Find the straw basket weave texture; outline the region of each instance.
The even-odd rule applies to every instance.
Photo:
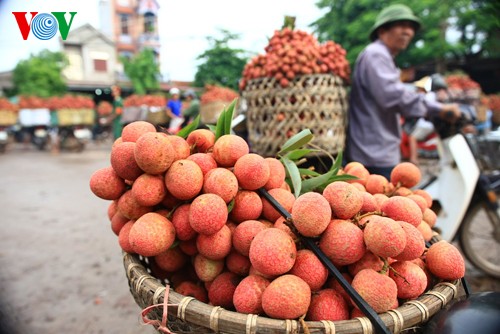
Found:
[[[340,77],[330,74],[301,75],[292,80],[287,88],[283,88],[275,78],[262,78],[249,81],[241,94],[248,104],[247,115],[247,122],[251,150],[263,156],[274,156],[286,141],[290,137],[304,129],[310,129],[314,136],[312,144],[316,145],[331,154],[335,154],[344,149],[345,132],[347,117],[347,92],[343,81]]]
[[[249,334],[266,333],[281,333],[285,334],[300,333],[344,334],[353,333],[375,333],[375,329],[366,316],[343,321],[315,321],[281,320],[250,314],[239,313],[203,303],[191,297],[184,296],[174,292],[171,287],[168,294],[168,328],[175,333],[245,333]],[[435,285],[415,300],[407,301],[396,309],[380,314],[380,318],[393,333],[399,333],[406,329],[424,324],[432,316],[458,296],[459,280],[451,282],[442,282]],[[137,304],[142,308],[164,303],[166,287],[164,283],[151,275],[147,259],[132,254],[124,253],[124,265],[131,292]],[[147,317],[151,319],[162,320],[163,307],[159,306]],[[435,234],[433,241],[441,240],[440,236]]]

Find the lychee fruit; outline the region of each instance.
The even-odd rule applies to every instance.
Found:
[[[269,195],[273,197],[286,211],[290,212],[295,201],[295,197],[290,191],[280,188],[275,188],[268,191]],[[272,222],[276,221],[281,215],[265,198],[262,198],[262,216],[266,219]]]
[[[399,261],[407,261],[412,260],[418,258],[422,255],[425,250],[425,242],[424,238],[418,229],[414,226],[410,224],[403,221],[396,221],[401,225],[403,229],[406,234],[406,245],[403,251],[399,254],[393,258]]]
[[[295,275],[285,274],[273,280],[262,294],[262,307],[266,315],[272,318],[279,319],[294,319],[306,314],[311,302],[311,292],[308,284],[303,280]]]
[[[123,178],[119,177],[115,170],[110,166],[96,170],[91,176],[90,181],[90,188],[93,193],[98,197],[105,200],[116,200],[125,192],[126,188],[126,184]]]
[[[151,212],[145,214],[136,220],[130,231],[129,240],[132,247],[137,254],[148,257],[151,256],[155,256],[167,250],[173,243],[175,239],[175,229],[172,223],[166,218],[157,213]]]
[[[228,270],[238,275],[243,276],[248,276],[251,265],[251,262],[247,256],[242,255],[236,251],[232,250],[225,258],[225,263]]]
[[[268,163],[270,171],[270,176],[264,187],[267,191],[274,188],[279,188],[285,181],[286,176],[286,172],[284,166],[278,159],[272,157],[268,157],[264,159]]]
[[[289,271],[293,266],[295,262],[297,251],[296,246],[292,238],[287,233],[275,228],[267,228],[257,234],[254,238],[250,246],[249,253],[249,257],[253,267],[257,270],[265,275],[281,275]]]
[[[232,244],[235,250],[239,253],[248,257],[251,243],[257,234],[267,228],[264,224],[259,221],[255,220],[246,220],[237,225],[233,233],[232,238]]]
[[[156,127],[151,123],[144,121],[135,121],[128,124],[123,127],[121,137],[123,142],[136,142],[139,137],[143,134],[149,132],[156,133]]]
[[[230,213],[230,217],[234,222],[238,223],[242,222],[246,220],[255,220],[259,218],[262,213],[263,203],[259,195],[255,191],[243,190],[239,190],[234,198],[233,207]]]
[[[179,270],[186,264],[188,260],[188,256],[178,247],[170,248],[154,257],[154,260],[158,267],[168,272],[174,272]]]
[[[401,299],[414,299],[420,296],[425,291],[427,284],[427,277],[425,273],[418,265],[408,261],[399,261],[392,264],[389,273],[389,277],[393,279],[397,286],[398,294],[397,292],[397,297]]]
[[[398,292],[396,283],[387,275],[379,273],[372,269],[364,269],[360,271],[353,277],[352,286],[365,301],[378,313],[382,313],[388,311],[392,306],[397,298],[397,292]]]
[[[407,222],[415,226],[416,227],[421,223],[423,215],[420,208],[414,201],[409,198],[401,196],[393,196],[388,199],[381,207],[382,212],[387,216],[395,220],[399,220]]]
[[[228,226],[224,225],[220,230],[212,234],[208,235],[199,234],[196,239],[196,243],[199,253],[208,258],[214,260],[224,259],[228,255],[231,250],[232,243],[231,240],[231,232]]]
[[[231,134],[227,134],[218,138],[214,144],[213,149],[213,157],[217,162],[219,166],[224,167],[233,167],[238,159],[244,155],[249,153],[249,147],[244,139],[236,135]]]
[[[206,282],[210,282],[214,280],[224,269],[224,260],[212,260],[207,258],[200,254],[198,254],[194,257],[193,264],[196,274],[201,281]]]
[[[178,284],[175,287],[174,291],[184,296],[189,296],[194,298],[204,303],[208,303],[208,294],[206,290],[203,286],[197,284],[191,281],[183,281]]]
[[[203,174],[200,167],[193,161],[185,159],[174,161],[165,174],[165,183],[168,190],[174,197],[183,200],[188,200],[193,198],[200,193],[203,185]]]
[[[307,237],[316,237],[323,233],[329,224],[332,216],[332,209],[327,199],[320,194],[315,192],[308,192],[299,196],[294,202],[291,212],[294,225],[300,234]]]
[[[432,274],[437,277],[446,280],[454,280],[462,278],[465,274],[465,262],[459,250],[452,244],[444,240],[440,240],[430,246],[426,254],[426,261],[427,267]]]
[[[133,195],[131,190],[127,190],[118,200],[118,211],[124,216],[130,219],[137,219],[148,212],[152,211],[152,207],[140,205],[137,201]]]
[[[373,216],[369,223],[365,223],[364,234],[364,241],[368,250],[369,250],[376,255],[385,258],[394,257],[400,254],[404,249],[406,245],[406,234],[405,232],[399,223],[390,218],[378,216]]]
[[[358,227],[349,221],[337,221],[330,224],[320,238],[319,247],[332,262],[337,266],[342,266],[351,264],[361,259],[366,251],[366,247],[363,238],[363,231]]]
[[[347,303],[339,293],[332,289],[324,289],[314,293],[313,293],[308,311],[306,317],[307,321],[323,321],[321,320],[333,321],[348,320],[350,316],[349,308]]]
[[[208,298],[210,303],[215,306],[220,306],[227,309],[230,309],[234,307],[233,300],[233,296],[236,289],[241,280],[241,277],[231,272],[223,272],[214,279],[210,286],[208,290]]]
[[[262,187],[266,184],[269,179],[270,175],[270,170],[269,165],[263,157],[257,154],[253,153],[249,153],[240,157],[236,162],[233,170],[234,174],[238,180],[239,185],[242,189],[251,190],[256,190]]]
[[[136,144],[135,142],[124,142],[113,146],[110,157],[110,162],[117,175],[123,179],[133,181],[143,173],[143,171],[138,165],[136,161],[134,152]]]
[[[192,239],[196,236],[197,232],[192,228],[189,222],[189,215],[190,203],[186,203],[177,207],[171,216],[171,220],[175,228],[176,232],[177,239],[183,241]]]
[[[135,160],[140,168],[146,173],[155,175],[164,173],[170,166],[174,160],[175,156],[175,151],[167,137],[156,132],[146,132],[137,139],[134,151]]]
[[[179,136],[175,135],[165,135],[168,140],[169,140],[171,144],[174,149],[175,155],[174,161],[186,159],[190,156],[191,152],[190,146],[185,139]]]
[[[153,175],[145,173],[138,177],[134,182],[131,189],[133,195],[138,204],[145,206],[154,206],[160,203],[164,198],[166,193],[166,189],[164,179],[162,175]]]
[[[322,286],[326,283],[328,276],[328,272],[327,268],[323,265],[319,258],[309,249],[302,249],[297,252],[296,260],[293,267],[288,273],[295,275],[303,279],[310,287],[311,291],[316,291],[320,290]]]
[[[374,195],[378,193],[383,194],[387,193],[389,189],[389,181],[384,176],[376,174],[370,174],[367,178],[365,184],[366,191]]]
[[[217,168],[217,164],[215,160],[213,159],[212,155],[205,153],[194,153],[187,157],[188,160],[192,160],[198,164],[202,171],[203,175],[206,175],[208,171],[212,169]]]
[[[212,148],[215,142],[215,134],[211,131],[207,129],[195,129],[188,135],[186,139],[187,143],[191,146],[191,151],[197,153],[205,153]]]
[[[335,181],[326,186],[323,192],[323,195],[330,204],[334,216],[341,219],[348,219],[352,217],[361,210],[363,203],[363,198],[360,191],[350,184],[344,181]]]
[[[211,193],[219,195],[226,203],[229,203],[236,195],[238,191],[238,181],[234,173],[225,168],[218,167],[211,170],[206,173],[204,177],[203,188],[202,188],[204,193]]]
[[[241,280],[241,281],[236,288],[233,295],[233,303],[235,308],[237,312],[241,313],[250,314],[263,314],[262,301],[262,295],[264,291],[269,285],[270,281],[263,277],[258,275],[249,275]]]
[[[421,178],[421,172],[419,168],[414,164],[410,162],[401,162],[395,166],[391,172],[390,179],[391,183],[396,186],[400,185],[409,188],[416,186],[420,182]]]
[[[228,216],[228,210],[225,201],[219,196],[215,194],[201,194],[192,201],[189,211],[189,221],[192,228],[200,234],[209,235],[216,233],[226,224]]]

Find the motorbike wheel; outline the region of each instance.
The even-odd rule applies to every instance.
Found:
[[[459,235],[459,242],[462,250],[465,256],[474,266],[490,276],[500,279],[500,258],[498,255],[500,252],[500,223],[498,213],[492,212],[484,202],[477,202],[468,211],[462,223]]]
[[[6,145],[8,145],[4,143],[0,143],[0,154],[1,154],[5,153],[6,149]]]

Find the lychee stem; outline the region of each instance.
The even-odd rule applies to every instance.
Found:
[[[388,259],[382,258],[380,259],[383,260],[384,263],[382,268],[379,272],[380,274],[384,274],[385,275],[389,269],[389,264],[387,260]]]
[[[396,276],[401,277],[404,281],[405,283],[410,284],[404,276],[400,274],[395,270],[393,268],[389,266],[389,268]]]

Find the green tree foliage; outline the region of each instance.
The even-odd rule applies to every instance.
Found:
[[[62,75],[62,71],[68,63],[67,58],[60,52],[54,52],[47,50],[43,50],[35,55],[32,54],[29,58],[18,62],[13,72],[13,84],[14,86],[13,93],[19,95],[28,95],[42,97],[47,97],[60,95],[66,92],[67,88],[65,81]]]
[[[130,59],[123,57],[120,59],[124,66],[125,73],[131,82],[135,93],[141,95],[158,90],[160,87],[160,70],[159,65],[156,59],[156,56],[153,50],[146,48]]]
[[[417,65],[430,61],[436,61],[439,71],[443,71],[447,60],[452,59],[458,59],[480,53],[486,56],[498,55],[499,15],[498,2],[493,0],[409,0],[405,1],[383,0],[319,0],[316,4],[318,8],[325,10],[325,14],[317,20],[311,24],[317,34],[320,41],[332,40],[342,45],[348,51],[347,58],[352,66],[359,53],[369,42],[369,33],[378,13],[385,7],[394,3],[403,3],[410,7],[422,22],[422,28],[416,35],[408,49],[396,58],[399,66]],[[446,35],[453,31],[459,37],[458,41],[450,42]]]
[[[248,59],[245,50],[229,48],[229,42],[238,38],[238,35],[232,34],[226,30],[220,30],[223,36],[219,39],[211,37],[206,37],[212,46],[196,58],[203,61],[199,66],[195,75],[194,86],[199,87],[203,87],[207,84],[213,84],[230,88],[237,91],[238,89],[238,81],[241,77],[241,74]]]

